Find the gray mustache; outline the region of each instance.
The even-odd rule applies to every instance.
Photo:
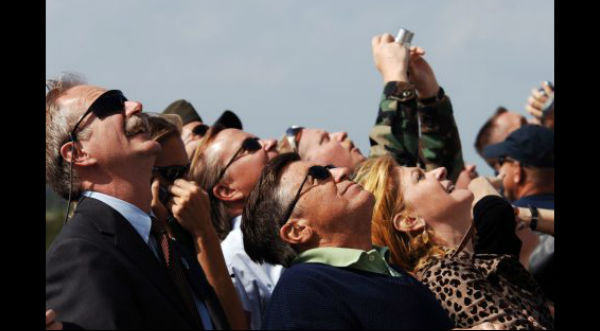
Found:
[[[150,125],[148,119],[148,115],[143,113],[137,114],[130,117],[126,120],[125,125],[124,131],[127,136],[132,136],[138,133],[143,132],[150,132]]]

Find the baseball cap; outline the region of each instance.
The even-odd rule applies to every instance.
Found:
[[[520,128],[512,132],[503,142],[485,147],[483,151],[484,158],[497,158],[503,156],[508,156],[518,161],[522,164],[542,168],[554,168],[554,135],[553,131],[545,127],[538,125],[525,125]]]
[[[225,110],[218,119],[214,122],[213,126],[217,124],[223,125],[224,127],[229,128],[233,128],[241,130],[243,130],[243,127],[241,121],[237,115],[230,110]]]
[[[174,114],[179,115],[182,120],[183,125],[194,121],[198,121],[203,122],[201,118],[197,113],[193,106],[187,101],[183,99],[180,99],[175,101],[168,105],[162,113],[165,114]]]

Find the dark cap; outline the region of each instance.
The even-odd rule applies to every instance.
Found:
[[[220,124],[224,126],[226,128],[233,128],[241,130],[243,130],[242,124],[240,119],[239,118],[236,114],[229,110],[225,110],[221,115],[214,123],[213,125]]]
[[[518,161],[522,164],[542,168],[554,168],[554,135],[553,131],[545,127],[538,125],[525,125],[520,128],[512,132],[503,142],[485,147],[483,151],[483,156],[487,158],[497,158],[503,156],[508,156]]]
[[[195,121],[202,121],[201,117],[197,113],[193,106],[187,101],[183,99],[179,99],[171,103],[162,113],[165,114],[175,114],[180,116],[183,122],[183,125]]]

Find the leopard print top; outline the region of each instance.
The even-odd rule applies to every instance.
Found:
[[[415,274],[431,290],[458,328],[468,328],[484,322],[501,322],[509,329],[533,329],[540,326],[546,329],[553,329],[553,319],[546,304],[546,299],[540,288],[531,275],[520,263],[516,258],[510,255],[478,254],[462,251],[454,255],[455,250],[449,250],[443,259],[431,258],[425,266]],[[536,321],[537,325],[529,321],[530,316]]]

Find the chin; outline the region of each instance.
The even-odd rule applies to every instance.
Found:
[[[356,150],[354,153],[353,159],[354,167],[356,167],[361,163],[366,160],[366,157],[361,154],[361,153]]]
[[[162,149],[161,145],[157,142],[153,140],[148,140],[143,143],[143,145],[142,150],[147,152],[148,154],[157,155],[162,151]]]

